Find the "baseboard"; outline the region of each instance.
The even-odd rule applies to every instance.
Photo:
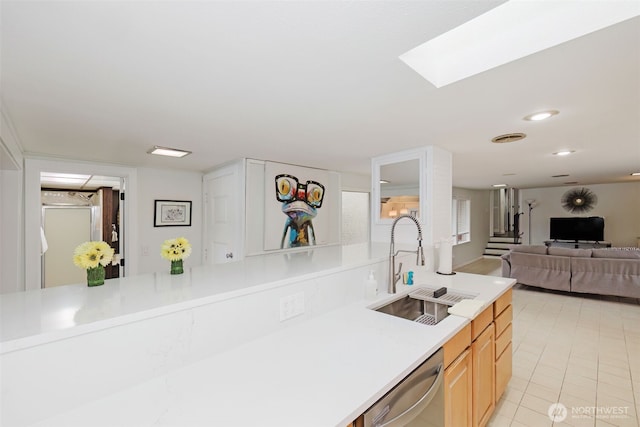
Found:
[[[483,256],[481,256],[474,259],[463,264],[458,265],[454,265],[452,269],[456,269],[461,268],[472,263],[482,259],[485,257]]]

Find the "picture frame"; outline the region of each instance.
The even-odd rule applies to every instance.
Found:
[[[192,214],[192,201],[170,200],[154,200],[154,227],[181,226],[191,226]]]

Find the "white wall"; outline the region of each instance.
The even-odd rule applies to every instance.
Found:
[[[524,214],[521,218],[521,229],[524,233],[523,238],[525,243],[529,243],[528,228],[529,221],[528,208],[525,200],[536,199],[537,206],[532,210],[531,221],[531,244],[538,245],[549,239],[549,218],[553,217],[590,216],[601,216],[605,218],[604,238],[617,247],[636,246],[638,237],[640,237],[640,182],[624,183],[588,185],[571,187],[570,186],[530,189],[521,190],[521,204]],[[576,215],[564,210],[561,205],[562,194],[575,187],[586,187],[597,195],[598,201],[594,209],[588,212]]]
[[[341,191],[370,192],[371,186],[371,175],[349,173],[351,172],[340,172]]]
[[[199,173],[162,169],[138,168],[138,247],[128,249],[138,252],[138,273],[147,273],[169,271],[170,262],[160,256],[160,249],[163,242],[168,239],[179,237],[186,237],[192,245],[192,253],[189,258],[185,260],[185,268],[200,265],[202,258],[202,182],[203,174]],[[188,227],[154,227],[154,200],[183,200],[192,201],[192,225]]]
[[[486,190],[473,190],[458,188],[453,188],[453,196],[470,200],[471,205],[470,222],[471,242],[461,244],[453,246],[453,264],[456,268],[482,257],[487,244],[490,232],[490,191]]]
[[[0,121],[0,293],[15,292],[24,288],[23,228],[23,204],[24,198],[22,173],[23,167],[22,151],[19,142],[8,118],[5,114],[6,110],[0,107],[1,114]]]

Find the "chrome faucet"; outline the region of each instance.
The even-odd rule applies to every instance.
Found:
[[[393,221],[391,229],[391,236],[389,260],[389,280],[388,293],[392,294],[396,293],[396,283],[400,280],[402,267],[402,263],[399,263],[397,273],[395,269],[395,259],[399,252],[417,253],[416,265],[420,266],[420,265],[424,266],[425,262],[422,244],[422,232],[420,224],[415,217],[408,215],[400,215]],[[416,251],[410,251],[402,250],[394,251],[394,233],[397,222],[403,218],[407,218],[413,221],[418,229],[418,246]]]

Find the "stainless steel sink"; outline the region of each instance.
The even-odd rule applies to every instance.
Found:
[[[434,289],[422,287],[412,292],[408,295],[392,301],[380,307],[374,308],[375,311],[410,320],[423,324],[430,325],[435,325],[448,316],[448,307],[451,306],[464,299],[474,299],[474,295],[463,294],[449,291],[445,294],[439,297],[433,297]]]

